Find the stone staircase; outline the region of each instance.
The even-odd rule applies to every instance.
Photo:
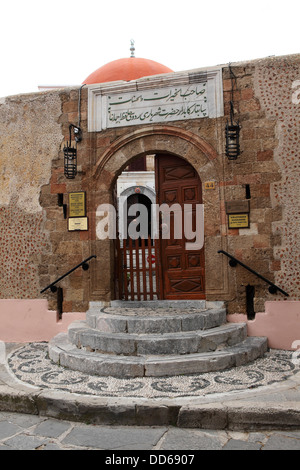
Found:
[[[222,302],[190,301],[162,301],[130,302],[114,301],[106,308],[99,302],[91,302],[85,322],[75,322],[70,325],[68,332],[57,335],[49,342],[49,355],[52,360],[64,367],[93,375],[123,377],[141,377],[145,376],[158,377],[218,371],[246,364],[263,355],[267,349],[267,339],[263,337],[247,337],[247,327],[245,323],[226,323],[226,311]]]

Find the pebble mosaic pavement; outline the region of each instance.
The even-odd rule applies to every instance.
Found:
[[[118,378],[93,376],[64,368],[54,363],[48,357],[48,343],[30,343],[20,347],[9,354],[7,360],[10,370],[15,377],[24,383],[44,389],[52,389],[80,394],[107,397],[134,397],[151,398],[199,397],[214,393],[222,393],[252,389],[284,381],[300,370],[299,361],[295,360],[292,351],[271,350],[263,357],[247,365],[234,368],[219,372],[207,373],[170,377],[151,377],[123,379]]]

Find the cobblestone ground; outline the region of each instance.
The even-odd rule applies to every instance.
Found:
[[[288,431],[274,431],[246,432],[222,431],[190,429],[181,429],[173,427],[155,427],[107,426],[91,425],[60,420],[32,415],[4,412],[0,412],[0,450],[105,450],[110,452],[103,455],[103,458],[112,458],[112,451],[116,451],[113,458],[122,458],[122,454],[130,457],[130,451],[154,451],[153,455],[166,455],[173,451],[188,451],[186,455],[194,455],[191,451],[210,450],[300,450],[300,430]],[[141,463],[150,458],[148,453],[140,453],[140,462],[127,460],[126,463],[137,468]],[[139,452],[132,452],[132,456],[139,457]],[[151,458],[153,464],[155,460],[155,456]],[[197,451],[194,458],[197,459]],[[125,455],[121,453],[127,451]]]

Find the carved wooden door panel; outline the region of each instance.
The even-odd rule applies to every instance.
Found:
[[[202,204],[202,199],[201,182],[196,171],[189,163],[182,159],[171,155],[156,155],[156,188],[159,207],[164,203],[171,207],[178,209],[170,212],[170,221],[169,234],[162,235],[164,230],[168,230],[167,225],[162,224],[163,220],[160,217],[160,239],[161,273],[160,297],[166,299],[201,299],[205,298],[204,269],[204,248],[195,250],[188,250],[186,246],[186,242],[193,242],[193,240],[187,240],[184,235],[185,231],[183,225],[183,204],[190,204],[192,208],[193,230],[195,230],[196,212],[196,204]],[[177,238],[180,233],[178,227],[179,219],[181,224],[182,238]]]

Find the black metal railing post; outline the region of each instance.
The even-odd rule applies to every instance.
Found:
[[[39,292],[42,293],[49,289],[53,292],[57,292],[57,288],[56,284],[74,271],[80,267],[82,267],[83,270],[87,270],[89,267],[88,263],[92,258],[96,258],[96,255],[91,255],[91,256],[87,258],[77,265],[58,278],[46,287]]]
[[[269,291],[272,295],[273,294],[277,293],[277,291],[281,292],[284,295],[288,297],[290,295],[289,294],[272,282],[251,268],[236,258],[234,256],[223,250],[218,250],[218,254],[219,253],[226,255],[229,259],[230,257],[229,263],[231,267],[235,267],[238,264],[256,276],[261,279],[269,285]]]
[[[57,290],[57,309],[58,317],[61,321],[62,318],[63,310],[63,289],[60,287],[58,287]]]

